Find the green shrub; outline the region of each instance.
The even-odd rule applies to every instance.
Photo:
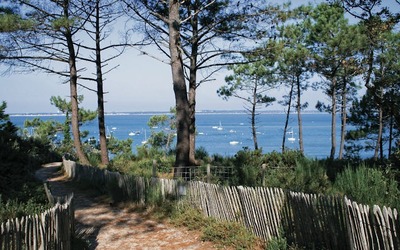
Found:
[[[135,161],[129,163],[129,169],[124,172],[134,176],[143,176],[147,178],[149,178],[152,176],[153,166],[153,159],[143,159]]]
[[[220,221],[215,221],[207,225],[203,230],[202,240],[211,241],[221,246],[226,247],[233,247],[236,249],[252,249],[257,242],[257,238],[251,233],[243,226],[238,223],[234,222]]]
[[[331,184],[327,176],[324,166],[322,166],[320,162],[316,160],[309,160],[305,158],[300,158],[295,161],[295,167],[268,168],[266,171],[266,186],[272,187],[276,187],[288,190],[307,193],[324,193],[330,188]]]
[[[206,227],[210,222],[210,218],[205,217],[200,211],[187,204],[184,204],[180,206],[175,206],[175,208],[172,214],[171,218],[171,222],[176,226],[183,226],[189,229],[190,230],[200,230]]]
[[[3,200],[0,193],[0,223],[12,218],[19,218],[28,215],[38,214],[44,211],[50,207],[48,203],[46,198],[44,189],[42,185],[34,187],[33,185],[24,185],[21,192],[19,194],[19,199],[11,198],[7,200]]]
[[[233,161],[235,168],[235,177],[233,185],[258,186],[263,185],[263,178],[265,178],[265,185],[271,187],[277,187],[290,190],[311,193],[319,193],[324,192],[329,188],[330,184],[326,174],[325,168],[316,160],[309,160],[303,156],[299,151],[287,151],[284,153],[274,152],[263,154],[259,151],[242,150],[237,153]],[[261,168],[264,164],[265,169]]]
[[[316,160],[309,160],[304,158],[300,158],[297,162],[296,160],[295,176],[294,181],[292,185],[292,190],[307,193],[325,193],[329,189],[331,184],[329,180],[324,167],[320,165],[320,163]]]
[[[162,206],[163,199],[161,191],[161,187],[159,183],[155,183],[151,180],[148,180],[148,182],[146,186],[145,201],[146,205],[157,205]]]
[[[166,174],[171,173],[174,166],[175,160],[175,156],[169,155],[171,156],[165,156],[157,158],[156,157],[157,167],[157,172],[160,173]]]
[[[20,218],[27,215],[32,215],[41,213],[50,207],[46,205],[42,204],[38,204],[31,200],[27,202],[22,203],[17,200],[8,200],[8,201],[4,203],[0,200],[0,223],[12,218]]]
[[[209,155],[208,153],[204,147],[200,147],[196,149],[195,154],[195,158],[198,160],[200,160],[204,162],[208,162],[209,161],[208,157],[209,159]]]
[[[380,169],[368,168],[363,164],[353,170],[353,169],[349,167],[339,174],[334,184],[334,192],[342,194],[355,201],[362,204],[386,206],[394,208],[399,208],[399,201],[400,193],[397,182],[391,177],[386,177]]]
[[[270,168],[294,168],[296,165],[297,160],[302,159],[304,158],[303,154],[299,151],[292,150],[288,150],[283,153],[280,153],[276,151],[274,151],[265,155],[264,163],[266,163],[269,169]]]
[[[101,164],[101,157],[100,153],[96,150],[97,151],[92,150],[94,151],[90,151],[87,155],[89,161],[91,166],[100,166]]]
[[[261,186],[262,183],[261,176],[262,178],[261,167],[264,162],[264,157],[260,150],[253,151],[246,149],[244,150],[238,151],[233,160],[234,170],[234,174],[236,178],[233,181],[232,185],[256,186]]]
[[[171,217],[171,222],[176,226],[184,226],[190,230],[198,230],[202,232],[201,240],[210,241],[222,247],[231,247],[237,249],[252,249],[258,243],[256,237],[243,226],[235,222],[218,221],[210,217],[206,217],[198,210],[187,204],[176,206]]]
[[[266,250],[284,250],[288,249],[287,241],[286,238],[282,237],[273,237],[272,239],[267,242]]]

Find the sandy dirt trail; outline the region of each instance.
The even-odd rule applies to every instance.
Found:
[[[166,223],[153,220],[148,218],[145,213],[130,211],[126,208],[112,207],[107,197],[96,195],[94,191],[86,190],[81,190],[77,188],[63,176],[60,170],[61,163],[52,163],[44,165],[41,169],[36,172],[36,177],[43,181],[49,181],[51,192],[56,196],[61,196],[74,192],[74,201],[76,224],[76,230],[80,232],[90,243],[90,249],[108,250],[117,249],[122,250],[135,249],[142,250],[147,249],[151,250],[162,249],[217,249],[212,243],[200,241],[199,233],[187,230],[184,228],[176,228]]]

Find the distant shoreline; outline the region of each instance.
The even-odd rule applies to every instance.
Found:
[[[170,114],[170,112],[168,111],[135,111],[133,112],[106,112],[105,114],[106,116],[121,115],[151,115]],[[247,112],[242,110],[203,110],[195,112],[197,115],[206,114],[247,114]],[[12,113],[8,115],[13,116],[24,116],[28,117],[33,116],[64,116],[64,114],[62,113],[53,113],[39,112],[37,113]],[[262,111],[258,111],[257,114],[285,114],[285,112],[278,110],[266,110]],[[303,111],[302,114],[329,114],[325,112],[320,112],[317,110],[312,110],[308,111]],[[291,112],[291,114],[296,114],[296,112]]]

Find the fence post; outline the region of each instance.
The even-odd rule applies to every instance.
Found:
[[[154,178],[158,177],[157,176],[157,161],[155,160],[153,160],[152,176]]]
[[[265,175],[267,164],[263,163],[261,166],[262,172],[262,186],[265,187]]]
[[[210,183],[211,181],[210,164],[207,164],[207,183]]]
[[[49,186],[49,182],[47,181],[43,183],[44,185],[45,192],[48,199],[50,205],[53,206],[54,206],[55,201],[53,195],[51,193]]]

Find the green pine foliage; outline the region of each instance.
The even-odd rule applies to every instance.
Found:
[[[391,176],[386,176],[382,170],[370,168],[364,165],[361,165],[354,169],[349,167],[339,174],[334,184],[334,190],[339,193],[346,196],[356,202],[369,205],[375,205],[386,206],[394,208],[400,208],[400,202],[398,198],[400,196],[400,192],[397,181]]]
[[[39,140],[32,138],[23,139],[18,136],[16,126],[10,122],[9,117],[5,112],[7,106],[4,101],[0,106],[0,198],[0,221],[29,214],[37,213],[38,211],[42,211],[47,208],[47,201],[42,183],[39,182],[34,179],[34,171],[42,164],[54,161],[61,158],[50,149],[49,145],[43,143]]]

